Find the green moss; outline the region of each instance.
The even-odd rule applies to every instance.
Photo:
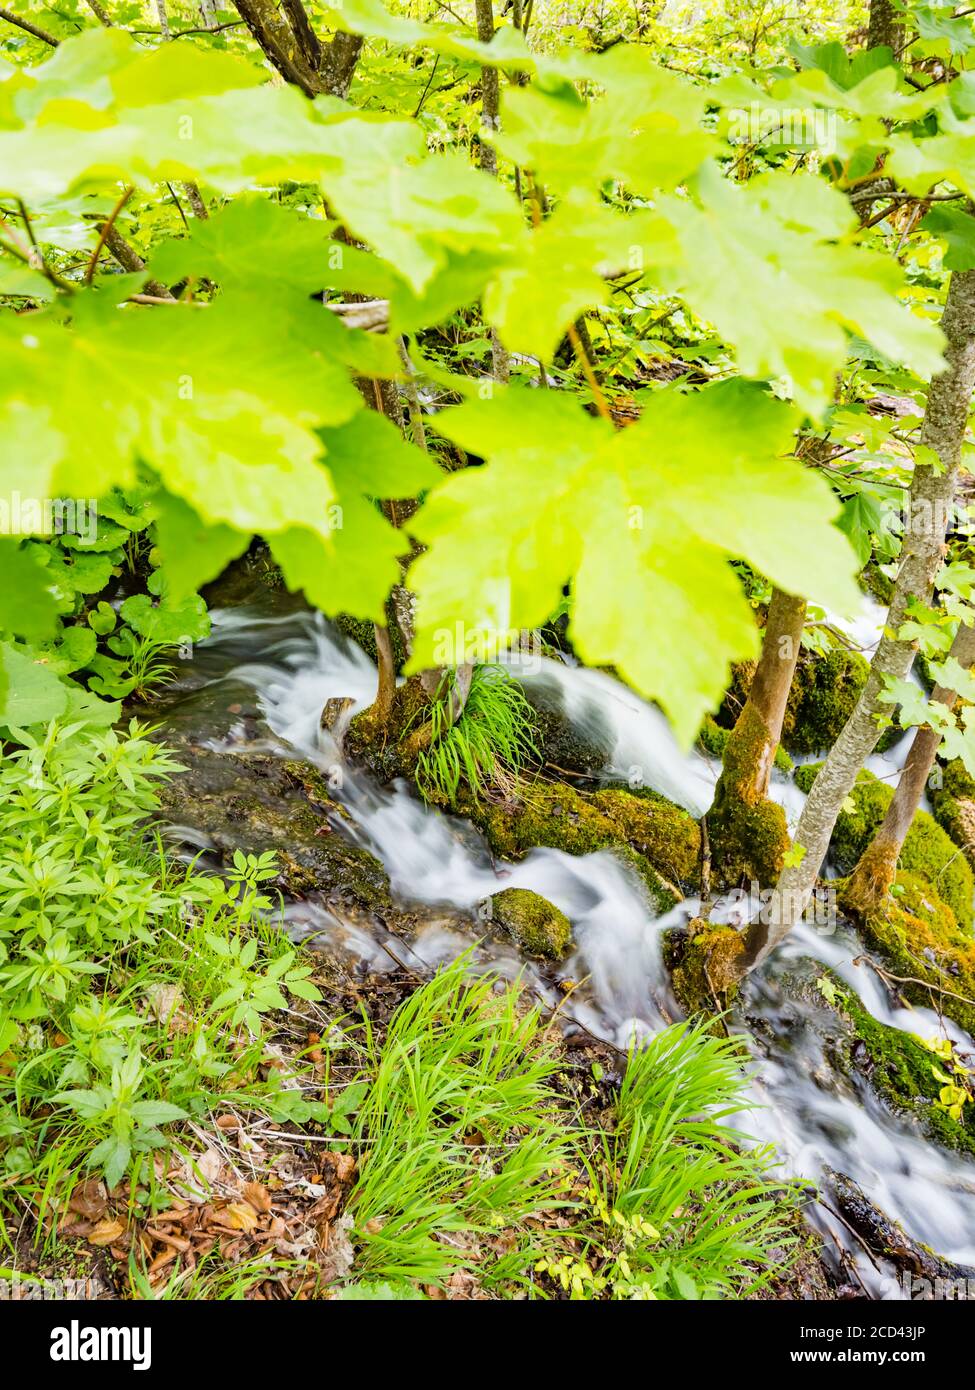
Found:
[[[949,1148],[975,1154],[975,1102],[967,1104],[963,1109],[964,1121],[956,1121],[937,1103],[941,1084],[934,1076],[932,1067],[942,1065],[916,1037],[879,1022],[865,1009],[855,994],[845,988],[836,976],[831,976],[837,995],[837,1003],[850,1021],[852,1028],[847,1066],[865,1074],[872,1088],[895,1111],[912,1115],[917,1119],[929,1138]],[[863,1057],[855,1043],[862,1044],[868,1056]]]
[[[703,1012],[711,1013],[723,1007],[736,992],[740,979],[738,964],[744,949],[744,938],[735,928],[721,924],[707,924],[696,918],[685,932],[672,932],[665,943],[665,958],[670,970],[675,996],[688,1014]]]
[[[512,937],[523,950],[531,954],[557,960],[563,958],[572,946],[571,924],[565,914],[541,896],[529,890],[510,888],[491,896],[491,919]]]
[[[343,635],[361,647],[374,663],[378,663],[378,655],[373,621],[355,617],[349,614],[339,614],[333,620],[334,624]],[[387,608],[387,622],[393,653],[395,669],[399,674],[406,659],[406,653],[399,627],[391,612]]]
[[[731,730],[721,727],[713,716],[707,715],[698,736],[698,742],[704,752],[715,758],[723,758]],[[774,760],[775,767],[786,774],[792,772],[795,764],[781,743],[777,748]]]
[[[972,870],[954,842],[930,814],[919,810],[914,817],[897,863],[906,874],[922,877],[951,909],[959,925],[968,931],[972,929],[975,882]],[[868,772],[862,771],[851,794],[852,809],[840,811],[830,846],[841,874],[850,874],[879,827],[893,796],[893,790]],[[809,790],[820,765],[808,765],[797,770],[796,781],[803,791]]]
[[[885,574],[875,564],[869,564],[862,573],[861,579],[868,592],[881,604],[889,605],[893,594],[894,581]]]
[[[770,742],[770,731],[753,705],[747,705],[725,749],[722,772],[708,817],[712,872],[719,884],[730,885],[755,880],[766,886],[777,881],[790,841],[785,813],[781,807],[758,793],[756,785],[761,780],[760,770],[767,765]]]
[[[841,648],[835,648],[823,654],[803,653],[797,666],[783,722],[782,742],[791,754],[806,754],[819,752],[832,746],[852,712],[867,679],[869,664],[860,653]]]
[[[661,795],[647,788],[630,789],[608,788],[591,795],[588,799],[591,805],[608,817],[617,831],[615,838],[623,841],[644,855],[649,862],[673,881],[684,884],[693,883],[699,873],[701,834],[699,825],[690,814]]]
[[[937,1008],[970,1032],[975,1032],[975,938],[959,925],[951,909],[932,888],[925,878],[906,872],[897,873],[896,894],[860,925],[866,942],[880,954],[891,973],[899,977],[896,986],[905,999],[917,1005]],[[846,908],[843,882],[836,884],[840,908]]]
[[[970,865],[975,869],[975,780],[967,772],[958,758],[939,769],[940,785],[930,785],[930,794],[934,816],[938,823],[962,851]]]
[[[657,915],[665,915],[682,901],[683,895],[671,882],[654,869],[645,856],[626,844],[619,844],[610,847],[610,851],[626,870],[638,880],[646,895],[648,903]]]
[[[692,816],[663,797],[648,791],[635,792],[612,789],[586,795],[565,784],[538,781],[522,784],[514,796],[503,803],[476,804],[470,796],[463,796],[456,807],[481,829],[495,853],[504,858],[518,860],[536,846],[549,846],[573,855],[583,855],[624,844],[645,858],[656,877],[676,881],[685,889],[699,885],[700,828]],[[668,893],[676,891],[667,883]]]

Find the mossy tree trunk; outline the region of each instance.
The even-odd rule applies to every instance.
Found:
[[[723,758],[723,767],[707,819],[713,870],[725,885],[751,878],[765,884],[773,883],[781,870],[789,838],[784,810],[768,798],[771,770],[781,736],[784,717],[798,657],[806,609],[805,600],[774,589],[769,609],[761,655],[743,708],[728,741]]]
[[[938,471],[924,463],[916,463],[909,498],[899,570],[892,596],[885,631],[872,660],[869,677],[851,715],[814,782],[796,830],[795,843],[804,852],[801,861],[782,870],[767,919],[750,925],[743,968],[755,968],[803,916],[817,881],[840,810],[868,756],[873,752],[880,737],[879,718],[890,710],[881,699],[888,678],[905,679],[916,654],[916,643],[900,635],[910,601],[928,602],[943,556],[948,523],[975,381],[975,271],[953,272],[941,324],[947,340],[945,370],[931,381],[919,443],[939,457]]]
[[[917,729],[894,794],[880,827],[858,862],[844,894],[844,903],[868,917],[886,898],[894,881],[897,863],[905,840],[917,811],[941,741],[941,733],[928,724]],[[951,656],[966,670],[975,662],[975,629],[961,625],[951,648]],[[956,702],[956,692],[948,687],[936,686],[931,696],[931,701],[950,707]]]

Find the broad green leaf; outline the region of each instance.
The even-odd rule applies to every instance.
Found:
[[[156,542],[162,558],[169,600],[177,604],[195,594],[198,589],[220,575],[229,563],[247,549],[252,536],[223,525],[207,525],[194,510],[181,499],[170,494],[160,493],[157,500]]]
[[[817,415],[833,395],[835,375],[846,359],[848,331],[858,333],[891,359],[906,363],[921,375],[930,375],[942,366],[940,330],[897,301],[904,284],[901,268],[886,256],[830,241],[790,224],[797,195],[783,192],[781,183],[765,182],[756,190],[734,186],[711,169],[698,182],[700,205],[671,197],[660,199],[659,210],[673,223],[682,246],[683,264],[660,275],[666,285],[683,293],[697,313],[710,320],[737,351],[740,369],[745,376],[784,378],[791,384],[797,404]],[[773,305],[788,306],[788,312],[772,312]],[[798,183],[812,176],[795,174]]]
[[[409,579],[418,596],[416,642],[410,669],[462,660],[481,644],[502,641],[520,627],[537,625],[556,609],[565,583],[573,580],[571,633],[579,653],[591,664],[613,663],[635,687],[664,706],[680,736],[688,742],[721,694],[729,662],[754,653],[758,641],[752,615],[728,560],[743,558],[780,586],[850,612],[857,604],[853,555],[832,521],[838,504],[822,478],[787,457],[797,419],[792,410],[745,383],[730,381],[689,397],[670,390],[651,397],[640,423],[619,433],[554,393],[511,390],[443,412],[437,426],[447,437],[489,459],[486,467],[455,474],[432,494],[410,526],[432,548],[413,565]]]
[[[950,204],[934,204],[921,223],[922,229],[944,240],[948,244],[944,256],[945,268],[952,271],[963,271],[975,268],[975,218],[971,213]]]
[[[429,455],[405,441],[397,428],[376,410],[362,410],[343,426],[318,431],[325,448],[325,460],[342,496],[353,490],[375,498],[409,498],[432,487],[443,478],[442,471]]]
[[[65,688],[43,659],[38,660],[29,652],[9,642],[0,642],[0,725],[22,728],[56,719],[65,712],[68,700]]]
[[[679,77],[651,64],[639,50],[628,48],[609,53],[593,64],[595,79],[606,86],[609,94],[586,103],[568,86],[557,94],[530,87],[514,86],[505,90],[497,145],[502,155],[521,167],[530,168],[541,180],[562,192],[597,187],[616,178],[638,193],[676,187],[717,150],[717,139],[699,126],[704,110],[703,93]]]
[[[647,213],[625,218],[594,202],[590,207],[564,203],[532,233],[526,233],[523,251],[495,275],[484,296],[484,315],[496,326],[506,347],[550,362],[566,330],[585,310],[609,302],[610,292],[606,277],[671,263],[678,255],[678,240],[669,222]]]
[[[0,539],[0,628],[32,640],[39,640],[53,635],[57,621],[57,607],[48,586],[50,581],[45,570],[29,550],[20,548],[17,539]]]

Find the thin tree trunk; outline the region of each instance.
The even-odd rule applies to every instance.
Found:
[[[726,745],[722,768],[708,820],[713,867],[724,883],[754,878],[763,883],[773,882],[781,869],[789,838],[784,811],[768,799],[771,771],[781,735],[784,716],[799,653],[806,608],[805,600],[775,589],[769,607],[761,655],[744,706]]]
[[[325,93],[343,99],[347,99],[364,40],[362,35],[339,31],[334,36],[331,42],[323,52],[320,68],[322,88]]]
[[[155,0],[157,13],[159,18],[161,37],[167,42],[171,36],[168,15],[165,0]]]
[[[500,102],[500,86],[498,69],[484,65],[481,70],[482,114],[482,131],[495,135],[500,128],[499,112]],[[495,329],[491,327],[490,334],[492,349],[492,375],[495,381],[506,384],[510,378],[510,358]],[[491,43],[495,32],[493,0],[475,0],[476,21],[478,38],[483,43]],[[482,136],[479,151],[480,167],[492,176],[497,178],[498,169],[496,149],[493,144]]]
[[[481,69],[482,113],[482,130],[495,135],[499,129],[500,86],[498,69],[486,66]],[[493,7],[493,0],[475,0],[476,23],[478,38],[484,44],[492,42],[495,31]],[[492,175],[497,176],[497,155],[493,144],[482,138],[480,142],[480,167]]]
[[[112,21],[103,7],[98,0],[87,0],[88,7],[101,24],[105,27],[113,27]]]
[[[923,725],[917,729],[894,794],[883,820],[873,839],[864,851],[844,892],[844,903],[866,915],[882,903],[894,882],[898,858],[919,806],[942,739],[941,732],[929,725]],[[961,625],[958,630],[949,654],[966,670],[975,662],[975,629]],[[957,699],[957,693],[948,687],[936,686],[930,700],[951,708]]]
[[[347,98],[363,43],[363,36],[338,31],[329,44],[323,46],[314,31],[301,0],[287,0],[279,10],[276,0],[234,0],[237,9],[268,60],[287,81],[297,86],[310,97],[324,94]]]
[[[902,47],[904,40],[903,17],[895,8],[892,0],[871,0],[870,6],[867,45],[868,49],[883,46],[889,47],[896,55]]]
[[[387,627],[375,624],[374,629],[377,651],[378,676],[377,693],[372,709],[377,725],[385,727],[389,720],[391,714],[396,687],[395,663],[389,631]]]
[[[898,637],[910,600],[927,601],[943,559],[948,520],[975,381],[975,270],[952,274],[941,324],[947,340],[946,370],[931,381],[919,443],[937,454],[941,466],[938,472],[924,463],[915,463],[900,565],[884,632],[856,707],[830,752],[811,789],[796,830],[795,845],[805,852],[800,863],[786,868],[780,876],[766,922],[755,922],[748,929],[743,969],[752,969],[783,939],[802,916],[812,895],[840,809],[867,757],[872,753],[881,735],[877,718],[890,710],[881,699],[888,678],[903,679],[909,674],[917,643]]]

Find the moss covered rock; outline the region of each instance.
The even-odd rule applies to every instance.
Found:
[[[542,763],[557,771],[572,773],[594,778],[610,762],[616,739],[606,717],[594,702],[579,716],[570,718],[565,708],[561,688],[555,680],[547,676],[534,678],[524,683],[524,693],[534,712],[535,720],[534,738]]]
[[[819,752],[832,746],[852,712],[867,679],[869,664],[860,653],[841,648],[835,648],[823,654],[803,653],[798,663],[783,722],[782,742],[791,754],[806,754]]]
[[[683,900],[683,896],[673,883],[655,869],[643,854],[626,844],[617,844],[607,848],[631,879],[637,882],[649,905],[657,916],[665,915]]]
[[[670,971],[674,992],[679,1002],[688,1014],[702,1012],[711,1013],[724,1007],[737,991],[740,980],[740,961],[745,949],[744,937],[739,931],[729,925],[708,923],[700,919],[693,919],[686,929],[669,933],[664,945],[665,961]]]
[[[866,941],[882,956],[890,972],[898,977],[897,989],[908,1001],[921,1006],[936,1007],[968,1031],[975,1032],[975,943],[970,930],[960,927],[951,908],[937,894],[926,879],[906,872],[899,872],[895,886],[896,894],[860,924]],[[846,907],[842,882],[837,888],[839,906]]]
[[[562,959],[572,947],[571,924],[565,914],[543,897],[529,890],[510,888],[491,896],[491,920],[512,938],[522,950],[530,954],[556,960]]]
[[[722,727],[713,716],[707,715],[698,735],[698,743],[702,750],[710,756],[719,759],[723,758],[731,732],[730,729]],[[786,751],[784,747],[780,744],[776,751],[774,765],[777,769],[785,773],[791,773],[795,766],[793,760]]]
[[[915,814],[898,862],[904,873],[924,878],[942,902],[950,907],[959,925],[969,932],[972,928],[975,887],[972,870],[954,842],[930,814],[920,811]],[[842,810],[838,818],[831,843],[832,852],[841,875],[850,873],[878,829],[893,795],[893,790],[868,772],[862,771],[851,794],[852,809]],[[801,789],[808,792],[821,763],[798,768],[795,779]]]
[[[302,898],[313,892],[329,903],[371,911],[391,903],[388,878],[382,865],[371,853],[349,842],[342,834],[347,812],[332,799],[326,782],[317,768],[299,759],[291,760],[260,752],[229,753],[167,738],[177,749],[186,771],[160,786],[161,815],[179,829],[193,847],[205,846],[228,866],[236,849],[249,853],[276,852],[279,871],[278,886],[288,896]]]
[[[824,653],[815,653],[803,649],[798,660],[783,722],[781,744],[791,755],[821,752],[832,745],[849,717],[866,681],[869,665],[861,653],[837,646]],[[731,729],[744,706],[757,663],[749,662],[734,665],[732,684],[718,713],[717,726]]]
[[[940,786],[932,785],[930,793],[935,819],[961,850],[970,865],[975,869],[975,780],[968,774],[960,760],[956,759],[940,769]]]
[[[701,843],[700,826],[689,813],[660,794],[647,788],[629,789],[611,787],[589,795],[590,804],[608,817],[616,830],[616,838],[626,843],[646,857],[652,865],[668,878],[679,884],[693,884],[698,878]]]
[[[823,752],[832,746],[852,712],[867,679],[870,664],[861,653],[842,647],[835,647],[823,653],[816,653],[803,649],[797,664],[783,722],[781,745],[792,756]],[[731,729],[744,705],[757,663],[738,663],[734,668],[732,684],[718,713],[717,727]],[[903,730],[895,727],[886,733],[878,746],[882,750],[890,746],[902,736]],[[701,736],[715,739],[705,728]]]
[[[503,803],[475,803],[471,797],[461,797],[457,809],[481,829],[493,851],[502,858],[518,860],[537,846],[549,846],[577,856],[625,845],[642,856],[650,869],[667,881],[667,894],[680,896],[672,881],[689,890],[699,884],[700,828],[691,815],[658,794],[645,790],[637,792],[615,788],[587,795],[561,783],[537,781],[521,785],[515,795]]]
[[[874,1091],[893,1112],[911,1116],[927,1138],[948,1148],[975,1154],[975,1102],[964,1105],[961,1120],[955,1120],[938,1101],[942,1083],[934,1075],[933,1066],[944,1067],[919,1038],[880,1022],[867,1011],[854,993],[828,971],[833,985],[836,1004],[849,1021],[852,1029],[845,1039],[847,1068],[864,1076]]]

